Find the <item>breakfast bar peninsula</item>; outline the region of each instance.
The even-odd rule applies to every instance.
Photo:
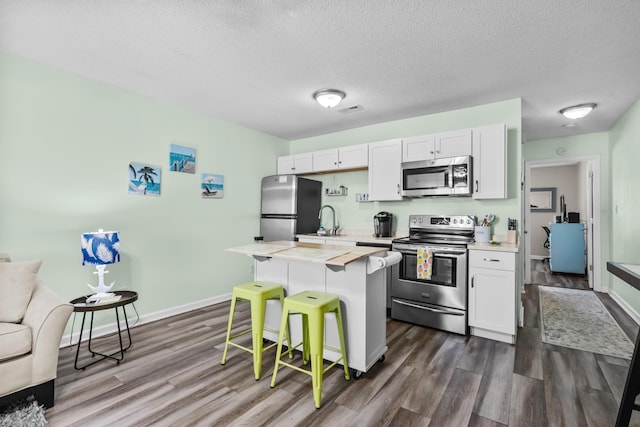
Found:
[[[245,254],[254,258],[254,280],[259,281],[269,281],[279,283],[284,287],[286,296],[309,290],[321,291],[337,295],[340,299],[344,326],[348,363],[357,377],[372,367],[386,353],[386,290],[384,268],[398,261],[397,257],[378,247],[332,245],[281,241],[265,243],[260,243],[227,249],[227,251]],[[325,344],[329,347],[340,349],[335,316],[328,314],[325,319]],[[266,312],[265,327],[278,330],[280,322],[281,310],[279,301],[269,301]],[[292,340],[294,344],[301,342],[301,322],[297,315],[291,319]],[[341,355],[337,352],[325,349],[324,358],[335,362]],[[277,334],[265,331],[263,337],[276,342]]]

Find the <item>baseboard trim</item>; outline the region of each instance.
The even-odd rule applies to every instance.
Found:
[[[166,318],[194,310],[223,302],[230,301],[232,293],[222,295],[201,300],[190,303],[177,306],[140,316],[139,321],[134,324],[131,321],[131,315],[129,315],[129,324],[132,329],[138,326]],[[92,338],[96,338],[117,332],[118,329],[115,321],[111,324],[93,328],[92,334]],[[79,331],[74,331],[72,336],[70,333],[62,336],[60,348],[68,347],[77,344],[79,336]],[[89,339],[86,330],[83,336],[83,342]],[[122,328],[127,328],[123,319],[120,323]],[[131,313],[131,310],[127,310],[127,314]]]
[[[636,311],[624,300],[613,290],[609,290],[609,294],[614,301],[621,307],[623,311],[629,315],[635,323],[640,325],[640,314]]]

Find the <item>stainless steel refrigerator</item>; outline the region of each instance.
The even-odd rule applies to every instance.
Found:
[[[275,175],[262,178],[261,206],[260,233],[265,242],[280,240],[293,241],[296,234],[314,233],[318,230],[320,221],[318,217],[321,203],[322,182],[291,175]]]

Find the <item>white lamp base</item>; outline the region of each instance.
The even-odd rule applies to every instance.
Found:
[[[97,298],[103,297],[107,297],[114,296],[114,294],[110,292],[114,285],[115,281],[108,286],[104,284],[104,274],[109,272],[105,271],[106,265],[96,265],[97,271],[93,273],[98,275],[98,286],[92,286],[88,284],[87,285],[95,294],[91,296]]]

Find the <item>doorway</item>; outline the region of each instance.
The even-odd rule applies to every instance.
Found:
[[[595,243],[600,241],[600,158],[595,156],[539,160],[525,162],[523,191],[524,247],[524,283],[532,283],[532,268],[540,267],[539,260],[543,261],[548,255],[543,246],[547,236],[542,226],[555,222],[557,216],[564,217],[562,202],[567,206],[566,212],[579,212],[579,222],[584,224],[584,243],[586,251],[585,262],[586,277],[589,288],[598,291],[603,291],[601,281],[600,245]],[[551,189],[555,190],[551,201]]]

